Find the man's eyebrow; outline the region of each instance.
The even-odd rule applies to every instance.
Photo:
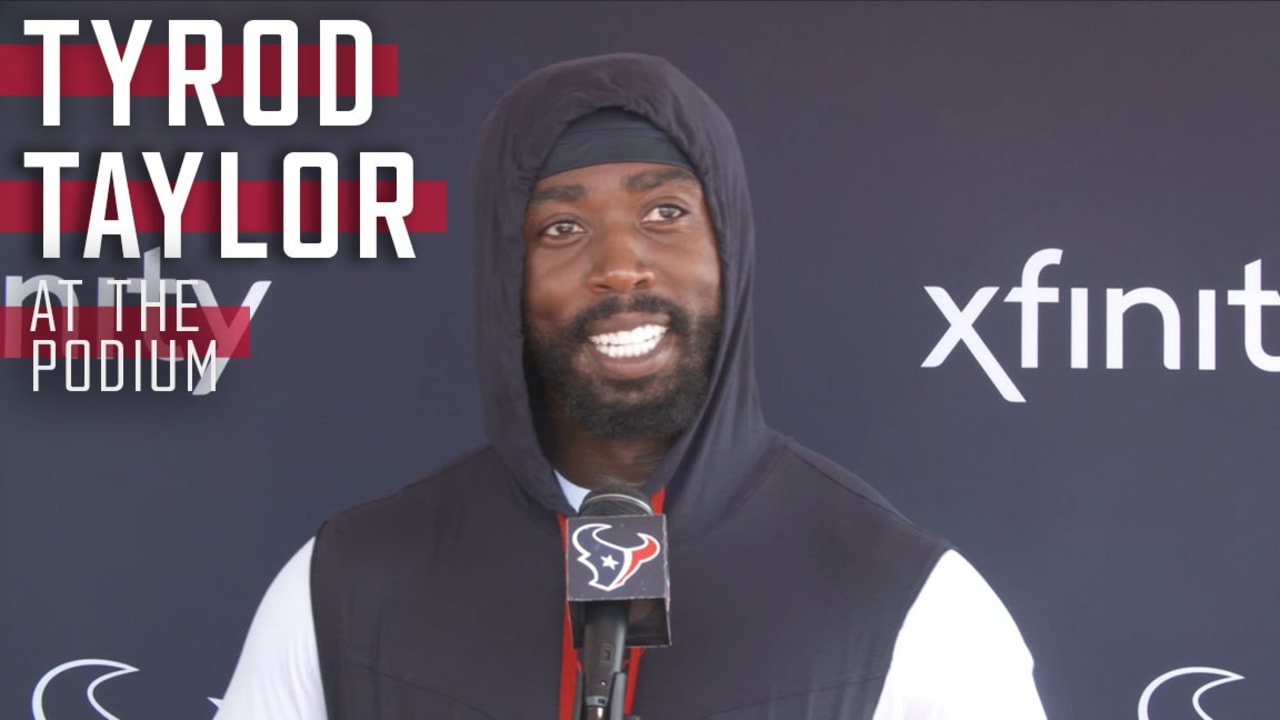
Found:
[[[536,190],[531,194],[527,209],[532,209],[538,204],[552,201],[573,202],[580,200],[587,194],[585,186],[578,184],[572,185],[554,185]]]
[[[675,181],[689,182],[701,186],[694,174],[681,167],[673,166],[662,170],[648,170],[633,174],[624,179],[623,186],[628,192],[640,192],[650,190],[668,182]]]

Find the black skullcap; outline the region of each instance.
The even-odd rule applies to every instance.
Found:
[[[693,165],[681,150],[666,133],[641,116],[616,108],[603,108],[570,123],[552,148],[538,175],[539,179],[570,170],[597,164],[628,162],[643,162],[675,165],[693,171]]]

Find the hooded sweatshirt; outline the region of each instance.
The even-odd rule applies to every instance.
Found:
[[[488,442],[394,495],[345,511],[324,524],[316,536],[308,573],[315,648],[327,716],[334,720],[372,720],[378,718],[551,719],[561,714],[565,552],[558,518],[576,512],[537,438],[525,376],[521,305],[525,242],[521,229],[530,191],[551,148],[569,123],[602,108],[619,108],[641,116],[668,134],[695,167],[716,233],[721,272],[722,328],[705,405],[656,466],[643,488],[650,496],[663,491],[669,531],[672,647],[649,650],[636,674],[634,712],[648,720],[715,718],[722,720],[872,720],[877,708],[904,621],[948,546],[903,518],[881,496],[854,475],[765,425],[754,375],[751,303],[755,235],[746,178],[735,135],[725,115],[700,89],[664,60],[640,55],[611,55],[556,64],[529,76],[501,99],[483,129],[476,166],[476,275],[479,374]],[[1017,681],[1034,698],[1029,657],[1012,629]],[[1030,712],[1006,717],[1043,717],[1036,700]],[[1006,716],[974,712],[933,718]]]

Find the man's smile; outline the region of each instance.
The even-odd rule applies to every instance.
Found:
[[[668,338],[669,322],[665,319],[658,320],[638,319],[632,314],[624,313],[607,318],[591,327],[592,334],[588,335],[590,349],[589,353],[605,374],[617,377],[637,378],[654,373],[663,367],[671,357],[675,345],[672,338]]]
[[[642,356],[652,351],[659,343],[667,331],[666,327],[654,324],[646,324],[632,330],[596,335],[589,338],[596,349],[613,358]]]

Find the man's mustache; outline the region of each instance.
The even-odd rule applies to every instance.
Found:
[[[690,313],[671,300],[660,296],[645,293],[632,295],[625,300],[620,296],[612,295],[575,315],[568,324],[565,332],[570,340],[584,343],[588,338],[587,328],[590,324],[621,313],[665,314],[669,319],[669,331],[682,336],[688,336],[692,325]]]

